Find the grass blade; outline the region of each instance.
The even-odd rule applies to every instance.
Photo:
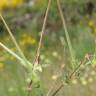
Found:
[[[15,53],[12,51],[10,49],[0,42],[0,46],[3,48],[9,53],[21,62],[24,67],[27,65],[25,64],[23,59]]]
[[[11,31],[3,17],[1,13],[0,12],[0,17],[4,24],[9,34],[12,39],[12,40],[15,45],[21,56],[24,60],[26,63],[27,61],[27,60],[22,51],[18,44]]]

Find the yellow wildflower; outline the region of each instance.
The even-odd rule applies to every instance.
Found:
[[[17,7],[19,5],[23,4],[23,0],[12,0],[10,4],[11,7]]]
[[[22,4],[23,4],[24,0],[9,0],[11,1],[7,0],[0,0],[0,10],[2,10],[6,8],[11,8],[12,7],[13,8],[18,6]]]
[[[21,45],[32,45],[36,44],[36,39],[31,36],[29,36],[25,34],[23,35],[22,35],[21,39],[21,43],[20,41]]]
[[[0,10],[7,8],[8,4],[9,6],[8,0],[1,0],[3,1],[0,0]]]
[[[27,43],[29,44],[33,44],[33,46],[36,42],[36,40],[34,38],[30,37],[27,38]]]

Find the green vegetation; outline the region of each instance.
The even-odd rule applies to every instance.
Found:
[[[0,8],[2,11],[0,14],[0,96],[95,96],[96,94],[95,90],[96,78],[96,52],[96,44],[95,40],[96,34],[96,30],[95,26],[96,26],[95,0],[85,0],[87,1],[81,0],[82,1],[74,0],[35,0],[34,2],[21,0],[22,4],[18,6],[19,0],[17,0],[18,2],[16,6],[11,8],[8,7],[4,8]]]

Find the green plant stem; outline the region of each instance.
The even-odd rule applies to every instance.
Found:
[[[12,51],[10,49],[0,42],[0,46],[3,48],[9,53],[13,56],[20,61],[23,66],[26,67],[26,65],[23,60],[22,58]]]
[[[42,43],[45,30],[48,16],[49,11],[51,3],[52,0],[49,0],[48,3],[48,5],[46,11],[44,20],[41,32],[39,43],[38,48],[36,54],[36,56],[34,64],[37,62],[39,63],[38,60],[40,56],[40,51]]]
[[[53,82],[55,83],[50,87],[49,91],[48,91],[46,96],[50,96],[50,94],[53,90],[55,85],[56,85],[57,80]]]
[[[64,28],[67,41],[70,53],[72,61],[72,67],[74,70],[75,66],[75,58],[72,46],[70,38],[68,32],[66,24],[62,10],[60,2],[60,0],[57,0],[57,4],[59,12],[60,12],[60,16],[63,24],[63,28]]]
[[[81,66],[82,65],[86,63],[87,59],[85,57],[84,60],[80,62],[80,63],[75,69],[69,76],[69,79],[71,79],[79,69]]]
[[[9,34],[12,39],[13,43],[14,43],[21,56],[24,60],[27,64],[28,63],[27,60],[22,51],[18,44],[11,31],[3,17],[1,13],[0,12],[0,17],[4,24]],[[29,63],[29,65],[30,65],[30,64]]]
[[[64,87],[64,86],[63,82],[55,91],[51,96],[55,96],[59,91],[60,90]]]
[[[87,59],[85,57],[84,60],[80,62],[80,63],[75,69],[68,77],[68,78],[66,79],[71,80],[74,75],[79,69],[81,66],[82,65],[85,63],[86,63]],[[62,88],[63,86],[64,88],[64,83],[62,81],[62,84],[55,90],[51,96],[55,96]]]
[[[92,60],[93,61],[91,61],[93,65],[94,61],[96,61],[96,39],[95,41],[95,48]]]

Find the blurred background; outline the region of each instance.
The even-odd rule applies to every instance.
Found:
[[[42,28],[43,21],[46,9],[48,2],[48,0],[0,0],[0,10],[2,13],[4,18],[11,30],[13,34],[24,53],[28,60],[33,61],[35,57],[38,44],[40,36],[40,32]],[[40,88],[33,88],[32,92],[32,96],[45,96],[45,95],[51,87],[52,85],[60,74],[62,66],[66,66],[65,67],[63,71],[66,76],[71,72],[70,54],[66,40],[65,34],[62,26],[62,22],[60,18],[59,12],[57,7],[56,0],[52,0],[52,2],[50,10],[48,17],[47,24],[43,40],[41,52],[41,64],[45,64],[46,68],[43,68],[43,72],[41,73],[40,74],[40,80],[41,84]],[[75,52],[76,58],[80,61],[84,58],[86,54],[94,54],[96,46],[95,42],[96,34],[96,0],[60,0],[62,8],[65,18],[69,34],[72,44],[73,48]],[[27,96],[26,88],[28,80],[26,72],[24,68],[19,64],[18,60],[9,54],[2,48],[0,46],[0,96]],[[79,73],[79,77],[72,80],[70,85],[65,85],[63,89],[55,96],[96,96],[96,90],[95,92],[96,82],[96,68],[95,64],[91,65],[83,66]],[[1,19],[0,21],[0,41],[13,51],[17,53],[18,55],[18,52]],[[58,82],[55,87],[54,90],[59,86],[60,82],[60,80],[58,80]]]

